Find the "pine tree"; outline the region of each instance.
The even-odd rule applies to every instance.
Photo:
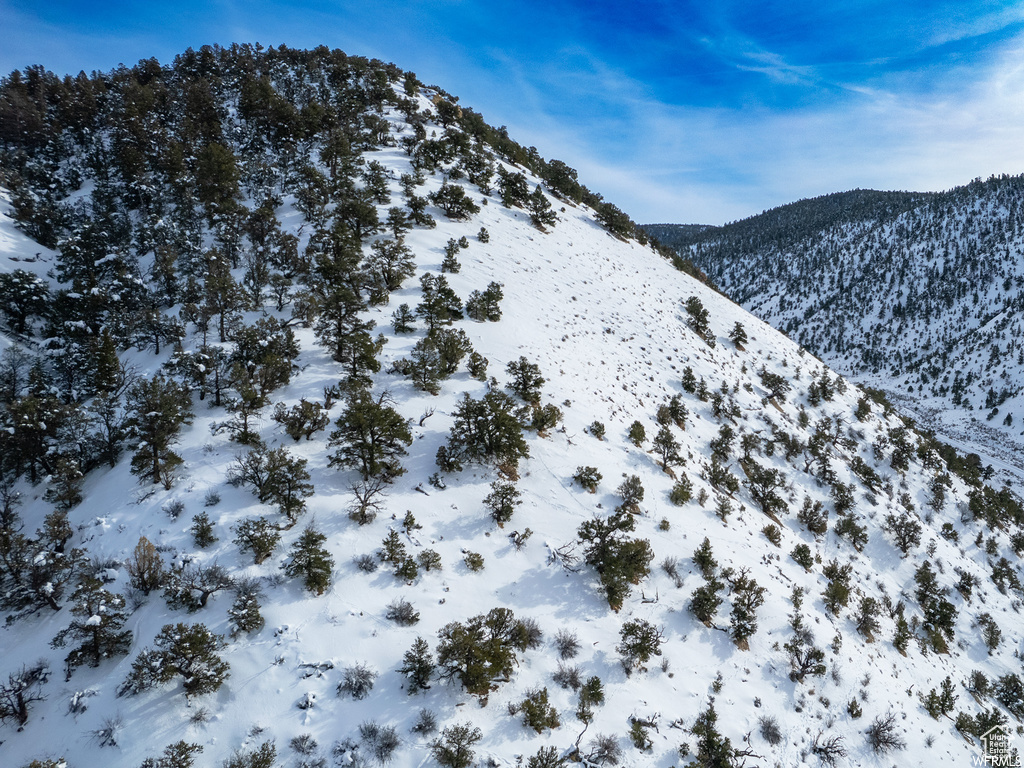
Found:
[[[213,524],[207,513],[203,511],[194,516],[191,530],[195,545],[204,549],[210,546],[218,540],[217,536],[213,533]]]
[[[551,205],[539,184],[529,198],[529,210],[531,222],[542,231],[545,226],[553,226],[557,220],[557,216],[551,207]]]
[[[490,511],[492,520],[497,523],[499,527],[503,527],[505,523],[510,521],[516,508],[521,502],[521,493],[513,483],[501,480],[496,480],[491,485],[491,492],[484,500],[485,507]]]
[[[67,679],[81,665],[98,666],[103,659],[127,654],[130,649],[132,638],[131,631],[122,629],[128,617],[123,596],[109,593],[98,579],[84,577],[71,597],[71,612],[74,617],[69,626],[59,632],[52,643],[57,648],[67,644],[69,638],[79,645],[71,650],[66,658]]]
[[[233,627],[232,634],[258,632],[264,625],[264,620],[260,610],[261,606],[259,600],[262,595],[258,580],[253,579],[237,580],[235,585],[236,595],[232,605],[228,612],[228,617]]]
[[[129,675],[119,690],[119,695],[133,695],[170,681],[179,675],[182,679],[183,688],[187,696],[202,695],[217,691],[229,676],[229,665],[220,658],[219,652],[224,646],[223,638],[210,632],[204,624],[166,624],[154,640],[154,650],[145,649],[134,661]]]
[[[526,402],[535,405],[539,404],[541,397],[541,388],[546,381],[541,375],[539,365],[529,362],[526,358],[521,356],[518,360],[510,362],[507,367],[507,371],[511,378],[507,388]]]
[[[397,671],[406,676],[408,683],[408,693],[411,695],[430,688],[430,682],[436,668],[427,642],[421,637],[417,637],[412,646],[404,655],[403,664]]]
[[[660,457],[662,469],[667,471],[672,466],[683,463],[683,459],[679,452],[680,450],[680,445],[672,433],[669,427],[663,426],[659,430],[652,443],[655,453]]]
[[[140,477],[142,482],[160,483],[168,490],[173,483],[174,473],[183,460],[170,447],[176,440],[182,425],[191,423],[193,415],[191,399],[188,389],[158,373],[152,380],[141,379],[129,391],[127,397],[127,407],[129,418],[126,425],[135,439],[136,453],[132,460],[132,472]]]
[[[406,447],[413,442],[407,421],[393,407],[394,401],[386,391],[375,398],[368,390],[359,389],[349,395],[346,411],[337,419],[337,429],[331,433],[329,445],[338,449],[329,459],[330,466],[353,467],[359,470],[364,480],[377,477],[389,482],[405,472],[398,460],[407,453]]]
[[[302,577],[306,589],[320,596],[331,586],[331,573],[334,563],[333,558],[323,546],[326,536],[313,525],[308,525],[289,551],[289,560],[284,567],[285,573],[292,578]]]

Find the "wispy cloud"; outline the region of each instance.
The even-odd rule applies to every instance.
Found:
[[[153,1],[142,6],[94,2],[0,0],[0,27],[10,31],[0,52],[0,71],[38,62],[58,72],[108,68],[154,55],[165,62],[188,46],[241,41],[308,47],[322,44],[390,61],[448,89],[495,124],[506,124],[514,138],[579,168],[581,180],[640,220],[724,222],[796,199],[855,187],[941,189],[994,173],[1024,173],[1024,5],[986,0],[850,0],[838,3],[803,0],[788,3],[639,0],[628,8],[602,0],[383,0],[372,4],[346,0],[220,0],[214,3]]]

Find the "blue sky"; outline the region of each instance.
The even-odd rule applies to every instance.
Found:
[[[578,168],[582,181],[640,221],[723,223],[801,198],[853,188],[940,190],[996,173],[1024,173],[1024,3],[924,0],[843,2],[698,2],[574,0],[384,0],[377,2],[290,0],[218,0],[170,2],[0,0],[0,72],[38,63],[57,73],[102,70],[154,56],[165,63],[182,50],[208,43],[257,42],[307,48],[320,44],[391,62],[445,88],[521,142]]]

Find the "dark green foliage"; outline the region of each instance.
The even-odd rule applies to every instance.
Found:
[[[673,486],[669,494],[669,499],[675,506],[681,506],[690,501],[693,495],[693,488],[692,481],[684,474]]]
[[[784,402],[786,395],[791,388],[791,384],[784,376],[767,370],[763,366],[760,375],[761,383],[767,391],[769,398]]]
[[[492,389],[479,400],[475,400],[465,393],[452,414],[454,422],[449,435],[444,461],[455,461],[461,469],[461,460],[482,462],[515,470],[520,459],[529,457],[529,450],[522,433],[523,428],[515,413],[515,403],[508,395]],[[446,471],[439,461],[438,467]]]
[[[712,455],[710,463],[705,468],[704,476],[708,483],[716,490],[723,490],[729,493],[734,493],[739,490],[739,479],[734,475],[727,468],[716,455]]]
[[[210,546],[218,540],[213,530],[213,523],[210,519],[207,513],[203,511],[194,516],[191,531],[195,545],[204,549]]]
[[[798,625],[793,639],[782,647],[788,652],[791,667],[790,680],[794,682],[803,682],[807,676],[821,676],[825,674],[826,668],[824,661],[825,655],[823,651],[813,645],[813,638],[807,629]]]
[[[858,551],[862,551],[868,540],[867,528],[857,522],[853,515],[848,514],[839,516],[835,524],[834,529],[838,536],[848,539],[853,546]]]
[[[236,596],[231,607],[228,611],[228,618],[232,625],[232,634],[258,632],[264,625],[264,621],[259,600],[262,595],[259,583],[255,580],[241,580],[235,582]]]
[[[921,524],[911,512],[905,511],[899,514],[895,513],[888,514],[885,519],[885,526],[888,533],[892,536],[894,543],[904,556],[920,544],[922,529]]]
[[[253,555],[254,563],[258,565],[264,561],[272,554],[280,539],[280,532],[265,518],[259,517],[246,519],[239,522],[235,529],[236,536],[234,540],[242,553],[249,552]]]
[[[765,467],[752,460],[742,464],[747,476],[749,493],[764,514],[770,517],[782,516],[788,509],[788,505],[779,493],[785,486],[785,475],[779,470],[773,467]]]
[[[605,696],[601,680],[596,676],[592,676],[579,688],[579,696],[576,713],[577,718],[584,723],[590,723],[593,718],[593,708],[603,704],[605,700]]]
[[[782,536],[781,530],[775,524],[770,524],[761,529],[763,530],[761,531],[770,542],[777,547],[781,546]]]
[[[729,333],[729,338],[739,350],[743,350],[748,340],[746,331],[743,325],[737,321],[732,329]]]
[[[432,333],[441,326],[450,324],[454,321],[462,318],[462,302],[448,284],[444,276],[436,276],[430,273],[425,273],[420,279],[422,295],[422,302],[416,307],[416,312],[427,324],[428,333]]]
[[[49,290],[46,281],[25,270],[16,269],[11,272],[0,274],[0,312],[5,318],[8,327],[13,334],[23,334],[27,331],[30,318],[43,316],[47,307],[49,298]]]
[[[331,573],[334,563],[333,558],[323,546],[327,536],[313,525],[309,525],[303,531],[299,538],[289,550],[289,560],[284,566],[285,573],[290,577],[295,578],[301,577],[305,588],[316,595],[321,595],[331,586]]]
[[[865,596],[860,599],[857,610],[853,618],[858,632],[870,641],[874,640],[874,633],[878,631],[880,626],[877,618],[880,612],[879,602],[874,598],[869,596]]]
[[[547,432],[556,427],[563,417],[563,413],[558,407],[550,403],[545,405],[533,408],[531,412],[530,427],[536,430],[540,436],[546,436]]]
[[[521,357],[517,360],[510,362],[507,367],[507,372],[512,380],[506,385],[509,390],[531,405],[539,405],[541,394],[541,388],[546,380],[541,376],[539,366],[529,362],[525,357]]]
[[[223,764],[223,768],[274,768],[277,754],[276,745],[271,741],[262,742],[258,747],[250,750],[242,749],[236,750]]]
[[[709,324],[709,315],[699,298],[695,296],[690,296],[685,303],[685,308],[689,317],[687,321],[691,329],[708,344],[713,346],[714,337]]]
[[[310,440],[315,433],[325,430],[331,419],[319,403],[308,401],[303,398],[298,404],[287,409],[283,403],[278,403],[273,414],[273,420],[282,425],[289,436],[297,442],[302,438]]]
[[[730,617],[730,634],[733,640],[742,648],[746,646],[748,639],[756,633],[757,629],[756,611],[764,602],[765,588],[758,586],[756,581],[747,575],[746,569],[742,569],[739,574],[732,576],[728,580],[733,606]]]
[[[468,197],[462,187],[444,182],[439,190],[428,195],[428,199],[442,210],[449,219],[456,220],[465,220],[480,212],[480,207]]]
[[[337,429],[331,433],[329,445],[338,449],[329,459],[330,466],[353,467],[359,470],[364,480],[378,477],[388,482],[404,473],[398,459],[407,454],[406,447],[413,442],[407,421],[393,407],[394,401],[386,391],[375,398],[368,390],[358,389],[349,395],[345,412],[336,421]]]
[[[717,723],[718,717],[715,709],[713,700],[709,700],[707,708],[699,713],[694,724],[689,731],[697,738],[695,757],[696,765],[702,768],[730,768],[735,764],[736,750],[732,746],[730,740],[722,735],[717,729]]]
[[[417,637],[412,646],[405,654],[403,658],[403,665],[397,671],[406,676],[408,687],[408,693],[412,695],[420,691],[429,689],[431,680],[436,668],[427,642],[421,637]]]
[[[603,477],[596,467],[585,466],[579,466],[572,479],[591,493],[595,493],[598,485]]]
[[[188,390],[174,381],[157,374],[152,380],[141,379],[128,391],[126,404],[129,416],[126,426],[135,440],[136,452],[132,460],[132,472],[140,477],[141,481],[161,484],[168,490],[173,483],[174,475],[182,460],[170,447],[176,440],[182,425],[192,423],[192,404]]]
[[[463,724],[457,724],[444,728],[440,737],[431,743],[431,753],[435,761],[444,768],[468,768],[472,765],[474,754],[472,746],[483,738],[483,732],[468,722]]]
[[[133,695],[181,676],[184,690],[187,696],[201,695],[214,692],[220,688],[229,675],[229,666],[217,654],[224,646],[221,636],[212,634],[203,624],[190,625],[179,623],[174,625],[165,625],[154,640],[154,650],[144,650],[134,661],[128,677],[119,689],[119,695]]]
[[[893,645],[901,654],[905,655],[910,640],[913,636],[907,621],[902,614],[897,616],[893,639]]]
[[[560,724],[556,709],[550,703],[546,687],[527,691],[524,700],[509,706],[510,714],[521,714],[524,725],[540,733],[546,728],[556,729]]]
[[[503,205],[510,208],[515,206],[524,207],[530,195],[527,180],[524,174],[516,172],[510,173],[499,165],[498,170],[498,187]]]
[[[479,553],[471,552],[467,552],[464,557],[464,561],[468,569],[473,572],[478,572],[484,569],[484,558]]]
[[[493,681],[497,678],[509,675],[517,664],[517,651],[526,651],[528,639],[523,622],[515,619],[513,612],[506,608],[494,608],[488,614],[472,617],[464,623],[452,622],[444,626],[438,633],[437,662],[438,678],[449,683],[459,682],[469,694],[486,697]]]
[[[649,542],[643,539],[631,539],[624,534],[634,531],[635,523],[634,518],[622,509],[605,519],[596,518],[582,524],[577,533],[585,548],[585,561],[596,569],[610,607],[617,611],[629,593],[631,584],[636,584],[649,574],[649,566],[653,556]]]
[[[935,719],[948,714],[953,710],[957,698],[951,678],[947,676],[942,682],[939,690],[932,688],[928,693],[921,696],[922,705],[931,717]]]
[[[997,649],[1001,642],[1002,638],[1002,632],[995,620],[989,613],[983,613],[978,618],[978,624],[981,629],[982,637],[990,655]]]
[[[140,764],[140,768],[192,768],[195,763],[195,755],[203,751],[203,746],[195,743],[191,743],[180,740],[167,746],[160,757],[154,758],[147,758]]]
[[[641,511],[639,505],[644,500],[645,492],[640,477],[636,475],[626,476],[615,492],[621,497],[621,503],[617,510],[624,510],[633,514],[637,514]]]
[[[667,426],[663,426],[659,430],[653,441],[652,447],[654,451],[659,457],[661,465],[663,470],[667,470],[672,466],[686,463],[680,453],[680,445],[672,433],[671,429]]]
[[[628,430],[627,435],[628,439],[637,447],[641,447],[646,440],[646,429],[640,421],[633,421]]]
[[[94,578],[84,577],[71,597],[71,612],[74,617],[69,626],[57,633],[53,643],[54,647],[63,647],[70,640],[79,644],[70,651],[65,661],[68,679],[76,668],[84,664],[95,668],[104,659],[127,654],[132,643],[132,632],[122,629],[128,617],[123,597],[109,592]]]
[[[457,257],[460,247],[458,242],[452,238],[450,238],[445,248],[445,255],[441,265],[441,273],[457,273],[462,269]]]
[[[481,381],[485,381],[489,360],[478,352],[474,351],[470,353],[467,364],[467,370],[474,379]]]
[[[540,186],[538,185],[530,196],[528,203],[531,222],[538,228],[543,230],[547,226],[553,226],[557,220],[557,215],[552,209],[549,201]]]
[[[412,333],[415,329],[413,322],[416,316],[412,311],[408,304],[402,302],[392,315],[393,324],[393,328],[396,334]]]
[[[807,529],[811,533],[817,538],[822,536],[827,532],[828,526],[828,514],[821,501],[812,501],[809,496],[805,496],[802,508],[797,512],[797,518]]]
[[[603,440],[606,432],[605,427],[603,423],[595,420],[588,428],[589,433],[599,440]]]
[[[687,606],[698,620],[710,627],[715,616],[722,602],[722,598],[717,595],[724,587],[723,583],[712,577],[707,583],[695,589]]]
[[[627,672],[637,669],[642,670],[652,656],[661,656],[660,646],[666,641],[661,630],[643,619],[634,619],[624,623],[620,629],[620,643],[616,646],[616,650],[622,658],[622,663]]]
[[[717,571],[718,563],[714,557],[711,544],[709,538],[705,537],[701,545],[693,553],[692,560],[706,580],[711,580],[715,575]]]
[[[793,560],[803,567],[808,572],[812,569],[814,562],[810,548],[805,544],[798,544],[790,554]]]
[[[492,519],[500,527],[511,520],[516,508],[521,502],[521,493],[512,482],[497,480],[491,484],[491,492],[484,500],[484,505],[489,511]]]
[[[823,599],[826,609],[835,615],[839,615],[840,609],[848,604],[851,591],[850,582],[852,567],[849,563],[841,566],[837,560],[832,560],[823,567],[822,572],[829,581],[823,594]]]
[[[275,504],[281,512],[293,523],[305,509],[305,499],[312,495],[313,489],[308,471],[306,459],[293,457],[285,448],[268,449],[265,444],[260,443],[247,453],[239,457],[229,470],[228,481],[235,485],[250,485],[261,503]]]

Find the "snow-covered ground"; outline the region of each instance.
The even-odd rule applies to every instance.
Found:
[[[478,764],[510,766],[548,744],[566,752],[579,740],[585,756],[596,733],[616,737],[624,766],[683,766],[679,745],[697,746],[689,729],[713,695],[722,733],[764,765],[819,764],[811,746],[825,737],[842,736],[848,756],[838,764],[964,766],[981,753],[944,718],[931,719],[917,697],[952,676],[961,712],[980,709],[962,685],[973,668],[993,678],[1020,670],[1020,600],[994,589],[985,548],[974,546],[980,523],[960,521],[967,491],[957,480],[943,511],[927,520],[921,546],[904,559],[880,527],[905,492],[924,520],[931,474],[916,457],[902,477],[871,444],[900,421],[876,407],[864,423],[853,417],[861,393],[852,386],[817,407],[808,404],[807,387],[825,366],[788,339],[635,242],[616,239],[595,223],[593,211],[552,200],[560,221],[546,233],[492,195],[469,222],[450,222],[435,208],[438,228],[409,233],[419,274],[439,271],[447,239],[466,236],[470,242],[448,282],[463,299],[495,280],[505,286],[500,323],[459,322],[501,385],[509,380],[504,367],[521,356],[541,366],[544,401],[562,409],[564,422],[546,436],[527,433],[531,456],[520,465],[522,504],[505,528],[495,526],[482,502],[497,474],[477,464],[446,478],[444,491],[428,483],[462,392],[479,398],[488,387],[461,370],[433,397],[386,370],[425,334],[395,335],[389,319],[398,304],[420,301],[416,277],[368,314],[387,338],[373,391],[390,391],[414,435],[403,474],[388,491],[386,512],[364,527],[347,518],[355,472],[328,468],[327,433],[295,444],[264,412],[259,431],[267,442],[308,460],[316,491],[301,522],[285,533],[276,554],[258,567],[237,551],[230,528],[244,517],[279,515],[225,480],[229,467],[245,449],[210,428],[227,414],[197,401],[195,422],[180,435],[184,474],[169,491],[140,484],[129,471],[130,456],[87,476],[84,501],[72,510],[73,540],[114,570],[113,591],[128,587],[123,564],[142,535],[156,544],[168,566],[186,556],[264,582],[266,628],[228,641],[224,654],[231,676],[217,693],[187,701],[178,682],[130,698],[115,695],[136,656],[168,622],[200,622],[227,636],[230,594],[218,593],[196,614],[171,610],[155,592],[130,617],[132,653],[63,680],[63,652],[47,644],[68,621],[68,609],[42,612],[0,629],[0,677],[44,657],[54,670],[23,731],[0,726],[0,764],[20,767],[35,758],[63,756],[71,768],[135,766],[178,739],[203,745],[197,765],[218,765],[238,748],[275,740],[279,765],[297,765],[302,758],[288,744],[309,733],[328,763],[353,764],[352,753],[334,745],[359,741],[360,724],[394,725],[402,739],[392,766],[431,765],[430,736],[409,731],[422,708],[436,712],[440,727],[469,721],[484,733],[475,748]],[[754,454],[754,461],[784,472],[789,511],[781,516],[778,548],[761,531],[771,521],[759,511],[744,483],[731,499],[735,511],[724,523],[715,514],[716,493],[703,478],[711,441],[726,423],[738,434],[728,468],[745,481],[737,459],[741,434],[771,435],[770,423],[806,441],[825,417],[852,443],[830,449],[838,480],[856,485],[856,512],[870,537],[862,553],[831,531],[818,541],[794,517],[807,495],[831,508],[829,488],[804,470],[804,460]],[[536,620],[544,634],[541,647],[523,652],[511,680],[497,684],[484,705],[457,687],[435,682],[427,692],[409,696],[396,669],[417,635],[436,647],[438,629],[499,606]],[[616,490],[625,475],[639,475],[646,492],[633,536],[649,539],[655,556],[650,577],[637,584],[619,613],[610,611],[591,567],[569,571],[551,558],[552,551],[575,541],[580,524],[617,506]],[[913,641],[904,657],[891,646],[895,622],[884,610],[874,643],[858,634],[850,616],[861,595],[904,601],[916,616],[914,571],[927,556],[959,612],[950,654],[926,653]],[[689,557],[707,536],[721,567],[745,569],[767,592],[748,651],[738,648],[727,634],[731,598],[727,596],[711,629],[686,610],[691,593],[704,581]],[[667,499],[674,482],[650,451],[657,406],[679,394],[691,414],[685,430],[671,427],[687,463],[675,469],[710,500],[675,506]],[[281,573],[285,554],[308,521],[316,519],[335,562],[331,589],[317,598]],[[406,586],[385,566],[370,574],[357,569],[355,556],[375,553],[390,529],[398,529],[409,511],[423,528],[400,536],[412,555],[433,548],[444,564]],[[576,695],[551,681],[560,661],[551,640],[559,629],[576,632],[582,649],[569,663],[602,680],[606,698],[588,729],[575,718]],[[298,328],[300,374],[273,396],[276,403],[318,399],[343,374],[308,329]],[[806,590],[802,613],[825,657],[828,673],[797,684],[789,680],[790,596],[796,586]],[[622,625],[634,618],[659,626],[666,642],[647,670],[626,675],[616,650]],[[530,690],[546,685],[562,725],[538,735],[507,710]],[[822,564],[834,559],[851,564],[854,596],[837,618],[824,609]],[[875,756],[864,737],[868,723],[894,710],[906,750]],[[363,662],[379,674],[370,696],[360,701],[335,695],[344,667]],[[2,270],[14,269],[39,250],[2,217]],[[683,391],[680,380],[687,367],[739,415],[715,418],[711,404]],[[684,303],[692,295],[708,309],[715,348],[689,330]],[[22,515],[30,532],[51,508],[41,499],[46,487],[25,485]],[[398,597],[411,601],[422,616],[416,626],[400,627],[385,618],[386,606]],[[205,510],[215,522],[216,544],[199,551],[189,531],[194,515]],[[794,388],[784,402],[768,401],[759,374],[763,368],[791,379]],[[855,455],[877,470],[889,492],[869,493],[848,467]],[[974,621],[983,611],[995,616],[1004,642],[989,656]],[[652,722],[650,750],[639,751],[627,737],[631,717]],[[595,466],[604,476],[595,495],[571,481],[580,466]],[[407,157],[396,147],[371,154],[396,174],[408,171]],[[979,576],[972,603],[952,589],[957,568]],[[762,716],[777,717],[784,739],[773,747],[758,733]],[[287,200],[278,214],[286,229],[303,236],[303,222]],[[797,544],[806,544],[817,559],[809,573],[788,556]],[[127,352],[125,361],[149,375],[163,360]],[[646,425],[648,441],[637,448],[625,436],[634,419]],[[739,321],[750,337],[741,351],[726,336]],[[462,561],[467,550],[483,555],[485,568],[472,573]],[[667,558],[678,558],[679,584],[658,566]],[[117,746],[102,746],[96,733],[113,724]],[[86,711],[69,715],[68,702],[85,690]],[[532,536],[518,552],[509,535],[530,528]],[[594,419],[606,424],[604,441],[586,432]],[[959,544],[937,535],[947,521],[959,535]],[[1007,532],[986,533],[1007,553]],[[165,510],[177,500],[185,509],[175,520]],[[441,186],[440,177],[428,177],[423,194]],[[858,720],[847,712],[852,699],[864,712]],[[315,707],[297,708],[307,694],[315,694]],[[475,237],[482,226],[491,234],[486,244]],[[326,663],[318,675],[302,665]],[[211,490],[221,502],[204,507]]]

